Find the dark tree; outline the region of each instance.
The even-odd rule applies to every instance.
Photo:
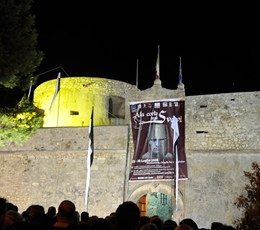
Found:
[[[234,204],[238,209],[242,211],[242,217],[235,221],[238,230],[259,230],[260,228],[260,168],[258,163],[254,162],[253,161],[252,166],[253,172],[244,172],[245,177],[249,180],[249,184],[246,184],[244,188],[246,192],[242,195],[238,196]]]
[[[36,68],[41,62],[43,58],[43,53],[36,50],[38,34],[34,27],[35,21],[35,16],[30,13],[31,5],[34,0],[1,0],[0,9],[0,86],[11,89],[17,87],[22,90],[26,90],[29,88],[31,75],[35,72]]]
[[[19,96],[20,102],[15,106],[11,105],[9,109],[8,99],[7,95],[13,88],[15,92],[14,97],[17,97],[17,89],[23,92],[29,88],[32,74],[35,72],[36,68],[41,62],[43,58],[43,53],[36,50],[37,42],[37,32],[34,27],[35,21],[35,17],[30,12],[33,0],[1,0],[0,7],[0,88],[4,93],[2,96],[0,93],[0,146],[12,141],[18,144],[21,144],[27,140],[38,128],[42,126],[44,113],[30,102],[22,95]]]

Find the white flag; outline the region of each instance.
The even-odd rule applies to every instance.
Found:
[[[94,144],[93,139],[94,141],[93,124],[93,107],[92,109],[90,121],[89,130],[89,143],[88,147],[87,164],[87,169],[86,182],[85,199],[85,204],[87,207],[88,203],[88,195],[89,191],[90,177],[90,169],[93,161],[94,151]]]
[[[178,153],[178,149],[176,144],[175,153],[175,170],[176,168],[175,176],[176,184],[175,182],[176,187],[175,185],[176,202],[176,212],[178,209],[178,184],[179,174],[179,170]],[[173,147],[174,149],[177,140],[179,136],[179,133],[178,120],[174,115],[173,117],[171,127],[173,130]]]
[[[56,83],[55,91],[50,105],[49,110],[51,110],[52,104],[53,104],[58,93],[60,89],[60,78],[61,74],[59,71]]]

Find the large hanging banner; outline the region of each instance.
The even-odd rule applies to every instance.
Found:
[[[130,107],[132,131],[134,146],[134,154],[129,179],[131,181],[171,180],[176,178],[176,174],[179,180],[188,178],[185,151],[185,117],[184,113],[185,109],[185,102],[183,98],[177,99],[170,99],[151,101],[130,102]]]

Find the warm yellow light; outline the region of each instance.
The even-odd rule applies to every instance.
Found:
[[[44,123],[43,127],[51,127],[74,126],[88,126],[89,124],[92,107],[94,107],[94,126],[103,125],[108,125],[112,124],[112,119],[108,116],[109,96],[111,92],[111,80],[109,79],[88,77],[70,77],[68,78],[61,78],[60,85],[60,90],[56,97],[56,98],[50,110],[50,105],[55,91],[56,79],[45,82],[36,88],[34,94],[34,105],[45,111]],[[116,91],[111,95],[118,95]]]

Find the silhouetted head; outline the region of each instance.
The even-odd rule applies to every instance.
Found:
[[[54,217],[56,214],[56,208],[54,206],[50,206],[48,209],[47,214],[50,216]]]
[[[221,227],[223,226],[223,224],[219,222],[213,222],[211,225],[211,230],[216,230]]]
[[[76,208],[73,202],[72,202],[68,200],[63,200],[65,201],[62,201],[58,208],[58,212],[61,217],[72,218],[74,218],[76,214]]]
[[[191,227],[195,230],[198,230],[198,227],[195,221],[189,218],[185,218],[187,219],[183,219],[180,223],[179,225],[187,225]]]
[[[194,230],[191,226],[183,224],[184,225],[179,225],[179,226],[174,229],[176,230]]]
[[[149,223],[144,225],[143,225],[141,229],[139,230],[158,230],[157,226],[155,224]]]
[[[128,230],[134,230],[137,226],[139,222],[140,215],[140,211],[137,205],[134,203],[130,201],[127,201],[120,205],[119,205],[116,211],[116,216],[119,230],[123,230],[127,229]]]

